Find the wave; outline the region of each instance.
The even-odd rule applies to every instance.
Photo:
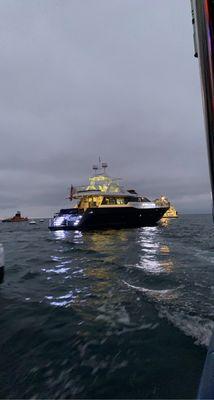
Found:
[[[148,288],[135,286],[123,281],[125,285],[137,291],[142,293],[157,306],[159,313],[159,317],[167,319],[167,320],[186,335],[191,337],[196,340],[193,342],[197,345],[200,345],[208,347],[212,335],[214,331],[214,321],[206,317],[201,316],[197,315],[190,315],[188,311],[175,309],[175,305],[170,302],[178,298],[180,290],[184,287],[182,285],[172,289],[163,289],[159,290],[149,289]]]
[[[204,346],[208,347],[212,335],[214,330],[214,321],[210,320],[210,319],[195,315],[196,316],[192,316],[181,311],[176,311],[168,310],[164,307],[160,309],[159,315],[161,318],[165,318],[169,321],[176,327],[178,328],[184,333],[188,336],[190,336],[195,339],[195,344]]]
[[[147,295],[147,297],[157,301],[164,300],[171,300],[172,298],[174,299],[178,297],[178,290],[182,288],[183,288],[183,286],[179,286],[175,288],[169,289],[158,289],[160,290],[152,289],[147,289],[149,288],[135,286],[130,284],[125,281],[122,282],[129,287]]]

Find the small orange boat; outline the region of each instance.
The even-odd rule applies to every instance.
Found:
[[[3,219],[2,222],[21,222],[28,221],[28,218],[27,217],[23,217],[21,216],[21,212],[19,211],[17,211],[15,215],[16,216],[14,216],[10,218]]]

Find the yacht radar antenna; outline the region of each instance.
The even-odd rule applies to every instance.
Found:
[[[92,169],[93,169],[95,176],[98,169],[98,166],[97,165],[93,165]]]
[[[99,155],[99,171],[101,168],[101,157]]]
[[[102,162],[102,167],[104,171],[104,175],[106,173],[106,169],[108,166],[108,164],[104,162]]]

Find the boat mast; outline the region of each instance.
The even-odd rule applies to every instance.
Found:
[[[103,162],[102,163],[101,158],[99,155],[98,165],[96,164],[93,165],[92,168],[94,172],[94,176],[96,176],[98,170],[99,172],[100,170],[99,174],[101,174],[101,170],[105,176],[106,174],[106,169],[108,166],[109,165],[105,162]]]

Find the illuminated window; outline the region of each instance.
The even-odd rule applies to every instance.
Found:
[[[102,203],[102,205],[115,205],[116,203],[116,198],[112,197],[104,197]]]
[[[116,204],[119,205],[124,205],[125,203],[125,202],[124,198],[119,198],[119,196],[116,200]]]

